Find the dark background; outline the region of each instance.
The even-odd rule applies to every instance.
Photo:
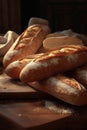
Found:
[[[21,9],[22,23],[22,29],[26,28],[29,20],[31,17],[38,17],[48,19],[47,16],[47,3],[49,3],[45,0],[28,0],[30,1],[27,0],[25,4],[25,0],[21,0]]]
[[[57,31],[65,30],[66,29],[71,29],[76,32],[81,33],[87,34],[87,0],[0,0],[0,33],[4,33],[8,30],[12,30],[18,33],[20,33],[26,29],[28,25],[29,19],[32,17],[38,17],[47,19],[49,21],[52,32]]]

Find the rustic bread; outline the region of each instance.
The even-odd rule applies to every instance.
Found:
[[[58,49],[59,47],[63,47],[67,45],[83,45],[83,43],[81,39],[75,37],[67,36],[59,36],[57,37],[49,37],[44,39],[43,43],[43,47],[47,50]]]
[[[58,49],[48,52],[45,53],[39,57],[34,59],[34,60],[25,66],[22,70],[20,74],[20,79],[24,82],[31,82],[44,79],[61,72],[65,72],[76,68],[77,67],[78,67],[87,63],[87,47],[80,45],[73,45],[71,46],[67,46],[63,48],[62,47]]]
[[[49,94],[53,96],[66,102],[67,103],[72,104],[78,106],[86,105],[87,103],[87,89],[81,84],[73,78],[67,77],[61,74],[58,74],[58,75],[50,77],[50,78],[37,82],[28,83],[31,85],[36,89]]]
[[[27,55],[36,53],[38,50],[42,45],[42,43],[47,34],[50,32],[50,28],[46,25],[38,24],[34,24],[36,25],[29,26],[17,39],[13,44],[9,50],[4,57],[3,62],[3,64],[5,67],[12,62],[18,60],[25,58]]]
[[[75,69],[75,70],[70,73],[72,77],[73,77],[79,82],[86,86],[87,89],[87,64],[85,65],[84,65]]]
[[[21,60],[17,60],[11,63],[6,67],[4,72],[9,76],[14,79],[19,79],[19,76],[21,71],[24,67],[25,66],[36,58],[42,55],[43,53],[39,54],[34,54],[30,55],[25,58]]]

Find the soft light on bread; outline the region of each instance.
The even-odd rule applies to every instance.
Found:
[[[47,34],[50,32],[50,28],[46,25],[38,24],[34,24],[36,25],[29,26],[17,39],[13,44],[9,50],[4,57],[3,62],[3,64],[5,67],[12,62],[18,60],[25,58],[27,55],[36,53],[38,50],[42,45],[42,43]]]
[[[20,74],[20,77],[21,81],[26,82],[31,82],[41,80],[45,78],[49,77],[53,75],[61,72],[65,72],[76,68],[77,67],[78,67],[87,63],[87,47],[79,45],[78,46],[74,45],[72,46],[67,46],[63,48],[62,47],[57,50],[55,50],[48,52],[45,53],[41,56],[37,58],[33,61],[26,65],[22,70]]]
[[[87,89],[87,64],[86,64],[82,66],[77,68],[72,72],[71,73],[72,76],[79,82],[86,86]]]
[[[37,82],[29,83],[33,87],[36,89],[49,94],[68,103],[71,104],[78,106],[86,105],[87,103],[87,89],[81,84],[73,78],[67,77],[61,74],[58,74],[58,75],[50,77],[47,79]]]
[[[45,38],[43,42],[43,46],[46,50],[59,49],[57,48],[62,47],[68,45],[83,45],[83,43],[81,39],[75,37],[67,36],[60,36],[56,37],[47,37],[46,40]]]
[[[4,72],[9,76],[14,79],[19,79],[20,77],[19,78],[20,73],[25,66],[31,62],[36,58],[44,54],[42,53],[38,54],[34,54],[30,55],[25,58],[21,60],[17,60],[11,63],[6,67]]]

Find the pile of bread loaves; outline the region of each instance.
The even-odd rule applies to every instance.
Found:
[[[87,104],[87,48],[84,42],[83,38],[84,36],[74,33],[70,30],[64,32],[60,32],[52,33],[47,20],[38,18],[31,18],[30,21],[29,26],[23,33],[18,36],[16,40],[10,48],[5,55],[3,59],[3,65],[5,68],[5,73],[9,76],[15,79],[19,79],[23,82],[27,83],[28,84],[32,84],[33,87],[37,89],[47,93],[68,103],[79,106]]]

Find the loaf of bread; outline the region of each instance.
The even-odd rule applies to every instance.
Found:
[[[36,58],[44,54],[42,53],[38,54],[34,54],[30,55],[25,58],[21,60],[17,60],[11,63],[5,68],[4,72],[9,76],[14,79],[19,79],[19,76],[21,71],[24,67],[25,66]]]
[[[49,26],[40,24],[35,24],[33,25],[28,27],[17,39],[13,44],[9,50],[6,54],[3,59],[3,64],[5,67],[12,62],[18,60],[22,59],[27,56],[27,55],[36,53],[41,46],[44,39],[49,32],[50,34],[50,30]]]
[[[16,38],[17,40],[18,34],[13,31],[9,31],[11,30],[7,31],[5,35],[4,36],[0,36],[0,59],[3,59],[1,60],[0,61],[1,63],[3,60],[4,55],[5,55],[11,46],[12,46],[13,42],[15,42]]]
[[[87,64],[85,65],[84,65],[80,67],[79,67],[72,72],[70,73],[72,77],[73,77],[79,82],[86,86],[87,89]]]
[[[46,38],[55,37],[66,36],[58,32],[53,32],[55,33],[51,33],[46,36]]]
[[[80,45],[70,45],[72,46],[67,46],[63,48],[62,47],[56,50],[55,50],[48,52],[45,53],[41,56],[37,58],[25,66],[22,70],[20,74],[20,77],[21,81],[26,82],[31,82],[41,80],[45,78],[47,78],[58,73],[62,72],[62,73],[76,68],[77,67],[78,67],[87,63],[87,47]]]
[[[72,104],[78,106],[86,105],[87,103],[87,89],[81,84],[73,78],[67,77],[61,74],[58,74],[58,75],[50,77],[50,78],[37,82],[28,83],[31,85],[36,89],[49,94],[59,99],[61,99],[61,100],[66,102],[67,103]]]
[[[49,34],[45,37],[49,38],[47,37],[53,37],[66,36],[70,36],[76,38],[78,38],[82,40],[83,44],[87,46],[87,36],[84,34],[79,33],[75,32],[71,29],[69,29],[65,30],[59,31],[52,33]]]
[[[48,25],[49,27],[49,23],[48,20],[42,18],[36,17],[31,17],[29,20],[28,26],[30,26],[34,24],[41,24]]]
[[[57,48],[66,46],[67,45],[83,45],[83,43],[81,39],[75,37],[69,36],[58,36],[56,37],[49,37],[44,39],[43,43],[43,47],[47,50],[57,49]],[[49,33],[49,35],[50,35],[50,34]]]

